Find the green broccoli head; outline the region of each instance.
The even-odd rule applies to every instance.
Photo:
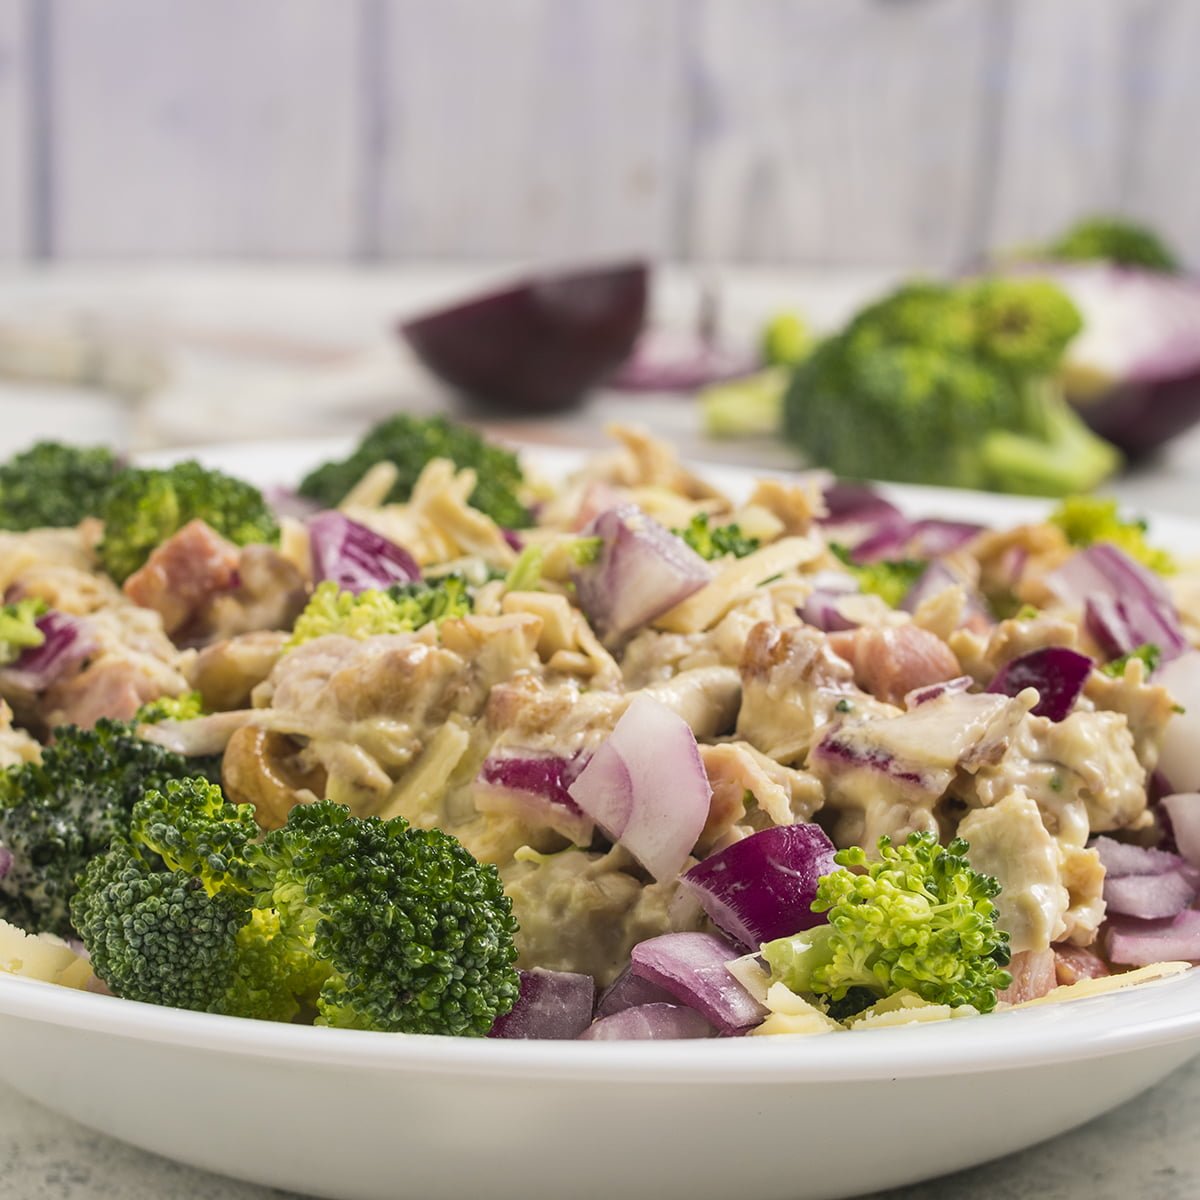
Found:
[[[106,491],[122,469],[120,461],[107,448],[70,446],[58,442],[42,441],[0,465],[0,529],[25,530],[40,527],[67,527],[75,525],[85,517],[98,514]]]
[[[1165,273],[1176,273],[1181,269],[1177,257],[1152,230],[1123,218],[1107,216],[1092,216],[1079,221],[1046,247],[1043,256],[1062,261],[1085,261],[1098,260]]]
[[[911,285],[861,312],[843,332],[826,340],[794,375],[784,402],[785,433],[812,461],[848,478],[874,478],[1050,495],[1090,489],[1119,465],[1119,453],[1089,431],[1065,403],[1049,376],[1079,319],[1066,296],[1039,280],[988,280],[955,286]]]
[[[397,468],[397,481],[386,498],[387,502],[407,501],[422,470],[434,458],[447,458],[459,469],[472,468],[478,477],[469,503],[507,528],[524,528],[531,523],[531,515],[518,496],[524,479],[516,454],[488,442],[471,429],[441,417],[421,418],[400,414],[371,428],[348,459],[326,463],[308,474],[299,485],[300,494],[326,507],[336,507],[372,466],[387,461]]]
[[[100,513],[104,521],[104,536],[98,550],[102,566],[119,583],[144,564],[152,550],[192,520],[199,519],[237,545],[274,541],[278,535],[278,524],[260,492],[251,485],[191,460],[163,469],[129,469],[121,473],[105,496]]]
[[[0,773],[0,845],[10,856],[9,868],[0,877],[0,917],[27,930],[73,936],[69,908],[77,876],[94,856],[102,854],[114,838],[127,832],[130,811],[147,790],[165,787],[168,781],[193,775],[195,768],[185,758],[135,736],[130,726],[103,718],[92,731],[71,726],[55,729],[53,742],[44,749],[41,762],[16,765]]]
[[[429,623],[470,614],[472,607],[472,600],[464,579],[452,574],[426,581],[393,586],[385,591],[368,589],[356,594],[340,590],[335,581],[325,581],[318,585],[305,608],[295,622],[287,648],[292,648],[315,638],[334,634],[362,639],[374,636],[412,631]]]
[[[40,647],[45,642],[45,635],[36,622],[47,610],[46,604],[38,598],[26,598],[15,603],[0,606],[0,666],[7,665],[16,661],[26,649]]]
[[[765,944],[761,949],[773,975],[795,992],[818,994],[838,1003],[858,988],[859,1007],[907,988],[931,1003],[972,1006],[982,1013],[994,1009],[997,991],[1010,985],[1008,934],[996,928],[998,881],[973,870],[966,859],[967,843],[959,838],[943,848],[932,833],[912,833],[901,847],[894,847],[886,836],[879,840],[879,861],[870,862],[861,846],[838,852],[834,859],[844,868],[821,877],[812,910],[828,913],[828,924]]]
[[[711,527],[708,513],[698,513],[692,518],[687,527],[673,531],[703,558],[710,561],[728,556],[745,557],[760,547],[759,539],[746,536],[737,523]]]
[[[1072,496],[1064,499],[1048,518],[1049,522],[1061,529],[1073,546],[1087,547],[1098,542],[1106,542],[1116,546],[1131,557],[1161,574],[1173,574],[1177,569],[1174,559],[1167,551],[1150,545],[1146,539],[1147,523],[1143,520],[1125,520],[1119,515],[1117,500],[1098,497]]]
[[[436,829],[413,829],[403,819],[353,818],[348,809],[327,800],[294,808],[285,827],[267,834],[254,860],[273,877],[270,889],[258,902],[277,911],[284,935],[310,948],[313,957],[331,969],[317,996],[318,1022],[339,1027],[417,1033],[485,1035],[497,1017],[512,1008],[518,993],[514,919],[497,870],[474,859],[456,839]]]

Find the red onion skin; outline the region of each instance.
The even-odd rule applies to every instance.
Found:
[[[315,581],[333,580],[341,590],[357,594],[368,589],[384,589],[392,585],[416,582],[421,578],[420,567],[408,551],[361,524],[333,510],[316,514],[308,523],[314,577]]]
[[[1105,936],[1107,955],[1112,962],[1131,967],[1144,966],[1163,961],[1181,961],[1200,962],[1200,911],[1188,908],[1173,918],[1162,920],[1142,920],[1117,916],[1108,921]]]
[[[505,1039],[572,1040],[578,1038],[591,1024],[595,992],[594,980],[588,975],[535,968],[530,971],[520,971],[520,994],[512,1010],[496,1020],[488,1037]]]
[[[1034,687],[1039,693],[1038,703],[1031,711],[1034,716],[1046,717],[1055,722],[1063,720],[1070,714],[1092,671],[1093,661],[1087,656],[1063,647],[1052,646],[1034,650],[1005,664],[989,684],[987,692],[1015,696],[1027,687]]]

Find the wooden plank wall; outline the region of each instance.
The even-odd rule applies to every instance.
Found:
[[[0,259],[221,256],[359,260],[458,257],[553,259],[636,252],[704,261],[944,267],[971,260],[983,247],[1044,236],[1082,211],[1119,208],[1157,224],[1194,262],[1200,262],[1200,0],[460,0],[0,0]]]

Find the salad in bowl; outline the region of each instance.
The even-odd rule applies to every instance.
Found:
[[[1109,501],[1074,497],[1037,520],[1004,528],[906,514],[875,489],[818,475],[761,479],[745,496],[726,495],[640,429],[614,428],[614,444],[563,480],[537,479],[512,452],[446,420],[396,417],[371,430],[355,450],[273,493],[190,460],[159,468],[124,465],[105,451],[41,443],[0,468],[0,971],[183,1010],[389,1033],[596,1040],[806,1036],[980,1016],[1002,1007],[1070,999],[1180,973],[1200,957],[1200,569],[1173,557]]]

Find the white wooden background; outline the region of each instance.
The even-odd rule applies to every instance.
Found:
[[[1200,0],[0,0],[0,260],[202,256],[374,260],[500,257],[539,261],[634,252],[684,259],[844,265],[954,266],[988,246],[1046,235],[1084,210],[1120,209],[1152,222],[1195,263],[1200,256]]]

